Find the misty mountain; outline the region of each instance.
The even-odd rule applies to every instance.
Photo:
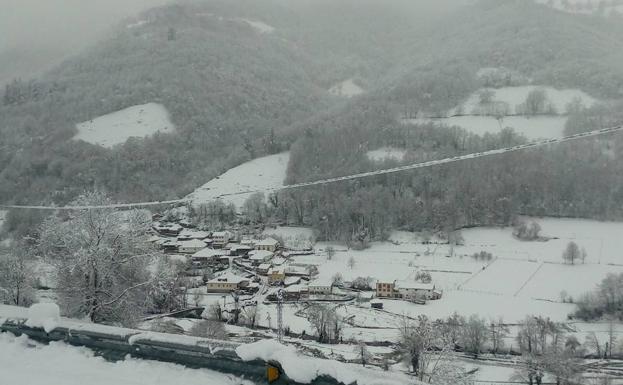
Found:
[[[393,122],[404,108],[432,112],[450,108],[479,87],[475,73],[482,67],[508,67],[541,84],[581,88],[599,97],[622,97],[623,71],[621,67],[621,28],[613,21],[562,13],[525,1],[484,1],[474,5],[432,2],[395,1],[391,6],[375,1],[273,1],[257,2],[238,0],[180,4],[151,9],[118,25],[112,36],[85,50],[36,79],[19,81],[7,87],[0,112],[0,200],[17,202],[42,201],[65,202],[86,188],[101,186],[121,200],[176,198],[231,167],[260,155],[286,150],[310,127],[335,129],[348,119],[361,122],[353,111],[385,111],[375,118]],[[72,139],[78,123],[134,105],[153,102],[162,104],[169,112],[177,132],[132,140],[110,149]],[[335,84],[351,78],[367,95],[351,100],[332,95],[327,91]],[[366,121],[371,127],[377,120]]]

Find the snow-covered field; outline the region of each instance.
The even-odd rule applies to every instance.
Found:
[[[370,248],[361,251],[349,250],[344,246],[332,245],[336,252],[331,260],[327,260],[324,250],[328,245],[321,243],[316,245],[316,255],[293,257],[294,262],[318,265],[320,278],[330,278],[339,271],[347,281],[360,276],[369,276],[385,282],[410,278],[419,269],[430,272],[436,287],[444,291],[442,300],[430,301],[424,306],[412,304],[402,301],[386,301],[385,309],[395,313],[426,314],[434,318],[450,315],[455,311],[467,315],[477,313],[485,317],[501,316],[509,322],[519,321],[529,314],[539,314],[563,322],[576,305],[561,302],[561,291],[575,298],[592,289],[609,273],[623,272],[623,256],[620,252],[623,247],[623,223],[602,222],[585,220],[543,218],[535,219],[542,227],[541,235],[553,238],[546,241],[524,242],[513,237],[511,228],[476,228],[463,231],[464,245],[452,248],[443,244],[423,244],[411,233],[394,233],[390,239],[394,242],[373,243]],[[585,264],[568,265],[563,263],[562,252],[571,239],[587,251]],[[494,257],[489,261],[476,260],[470,256],[481,251],[490,252]],[[355,261],[354,268],[349,268],[348,261],[352,255]]]
[[[235,204],[239,209],[248,197],[256,190],[261,190],[277,188],[283,186],[289,159],[289,153],[283,153],[259,158],[258,158],[231,169],[200,187],[187,197],[196,205],[209,202],[220,197],[223,201]],[[243,192],[250,191],[252,192],[236,195],[227,195],[234,193]]]
[[[539,89],[544,90],[547,96],[547,101],[553,105],[559,114],[565,114],[567,105],[576,100],[580,100],[585,107],[589,107],[596,103],[596,100],[581,90],[573,89],[563,89],[561,90],[550,87],[540,86],[516,86],[514,87],[506,87],[495,89],[491,88],[487,89],[482,89],[472,94],[463,105],[463,112],[470,114],[479,114],[480,100],[480,93],[486,90],[493,92],[492,102],[505,103],[509,108],[509,115],[519,113],[517,107],[525,102],[530,92]]]
[[[292,227],[281,226],[274,228],[266,228],[263,233],[266,236],[276,236],[280,238],[284,241],[285,245],[283,245],[289,249],[300,250],[312,248],[315,242],[314,232],[310,228],[302,227]]]
[[[499,120],[494,117],[488,116],[457,116],[455,117],[434,119],[420,118],[407,120],[409,123],[422,124],[433,122],[448,126],[457,126],[463,128],[469,132],[479,135],[483,135],[487,133],[496,133],[505,128],[513,128],[515,132],[522,134],[529,139],[550,138],[559,138],[564,136],[564,127],[568,117],[562,116],[538,116],[534,117],[514,116],[508,116]]]
[[[399,161],[403,159],[406,153],[404,149],[395,148],[391,147],[383,147],[378,149],[367,152],[367,157],[374,161],[383,161],[387,159],[395,160]]]
[[[251,382],[229,375],[203,369],[191,369],[175,364],[129,358],[115,363],[107,361],[100,357],[96,357],[93,352],[85,348],[73,347],[60,342],[53,342],[48,345],[38,344],[24,337],[15,337],[8,333],[0,333],[0,383],[5,384],[40,385],[111,385],[158,385],[181,384],[191,385],[196,384],[232,385],[251,384]]]
[[[329,89],[329,93],[336,96],[340,96],[350,98],[364,93],[365,90],[356,84],[353,79],[348,79],[344,81],[334,85]]]
[[[78,133],[73,139],[80,140],[105,147],[111,147],[115,145],[124,143],[131,137],[137,137],[142,138],[153,135],[158,132],[167,133],[173,132],[175,128],[169,117],[169,113],[164,106],[154,103],[150,103],[142,105],[138,105],[105,115],[77,124]]]

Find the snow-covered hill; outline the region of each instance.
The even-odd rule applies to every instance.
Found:
[[[164,106],[154,103],[147,103],[149,104],[138,105],[95,118],[89,121],[83,122],[77,125],[78,133],[73,139],[80,140],[105,147],[109,147],[126,142],[131,137],[136,137],[143,138],[154,134],[158,132],[169,133],[174,130],[174,126],[169,117],[169,113]]]
[[[281,153],[252,160],[229,170],[220,176],[210,181],[193,192],[188,196],[196,206],[197,205],[211,201],[218,198],[222,195],[221,199],[228,203],[234,203],[239,209],[244,202],[253,192],[237,195],[226,195],[239,192],[259,190],[275,188],[283,186],[286,176],[286,172],[289,159],[289,153]]]

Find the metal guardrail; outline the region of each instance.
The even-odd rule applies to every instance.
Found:
[[[26,319],[10,318],[0,325],[0,332],[9,332],[18,336],[23,334],[36,341],[44,343],[55,341],[61,341],[71,345],[90,348],[98,355],[110,361],[121,361],[128,355],[139,358],[180,364],[190,368],[204,368],[244,378],[259,384],[269,383],[269,379],[273,379],[270,383],[277,385],[282,384],[299,385],[299,383],[288,378],[281,369],[279,364],[275,362],[266,362],[261,360],[245,361],[239,358],[235,351],[238,344],[230,342],[189,337],[183,337],[190,343],[172,338],[168,339],[166,334],[146,332],[140,330],[120,329],[122,333],[105,332],[96,327],[91,331],[86,323],[76,328],[62,323],[48,334],[43,328],[26,326]],[[331,377],[321,376],[312,381],[311,385],[344,385]],[[274,379],[275,371],[279,373],[278,379]]]

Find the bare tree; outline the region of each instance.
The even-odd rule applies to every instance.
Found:
[[[328,246],[326,249],[327,260],[332,260],[335,254],[335,250],[333,246]]]
[[[356,264],[355,258],[352,255],[348,260],[347,264],[348,266],[351,270],[354,269],[354,268]]]
[[[143,315],[148,305],[148,290],[154,281],[147,268],[148,264],[159,255],[147,240],[147,234],[151,221],[149,214],[143,211],[120,212],[112,209],[96,208],[74,212],[71,216],[63,218],[58,216],[49,217],[41,226],[38,247],[41,255],[48,259],[56,266],[58,281],[58,291],[60,303],[66,315],[74,317],[87,317],[94,322],[115,322],[130,324]],[[80,197],[72,203],[82,206],[109,205],[113,202],[100,192],[91,192]]]
[[[8,251],[0,256],[0,303],[2,303],[19,306],[29,306],[35,301],[35,294],[32,282],[34,274],[32,263],[28,259],[28,254],[24,249],[25,245],[19,242]]]
[[[504,323],[503,318],[498,318],[498,320],[493,320],[490,322],[489,329],[490,339],[492,347],[493,353],[496,354],[504,347],[504,339],[508,336],[509,332],[509,328]]]
[[[461,341],[465,350],[473,354],[475,358],[483,351],[487,338],[487,329],[485,321],[481,318],[474,314],[467,320],[462,329]]]
[[[358,357],[359,362],[365,367],[368,362],[372,359],[372,355],[368,350],[367,345],[363,342],[360,341],[355,348],[355,353]]]
[[[562,255],[563,260],[573,265],[578,260],[583,257],[579,247],[575,242],[571,241],[567,245]]]
[[[336,308],[325,304],[313,304],[307,309],[308,319],[317,336],[319,342],[328,343],[326,342],[338,341],[340,336],[342,325],[342,319],[336,312]]]
[[[337,273],[333,275],[332,280],[332,285],[335,286],[341,286],[343,283],[343,277],[341,273],[337,272]]]

